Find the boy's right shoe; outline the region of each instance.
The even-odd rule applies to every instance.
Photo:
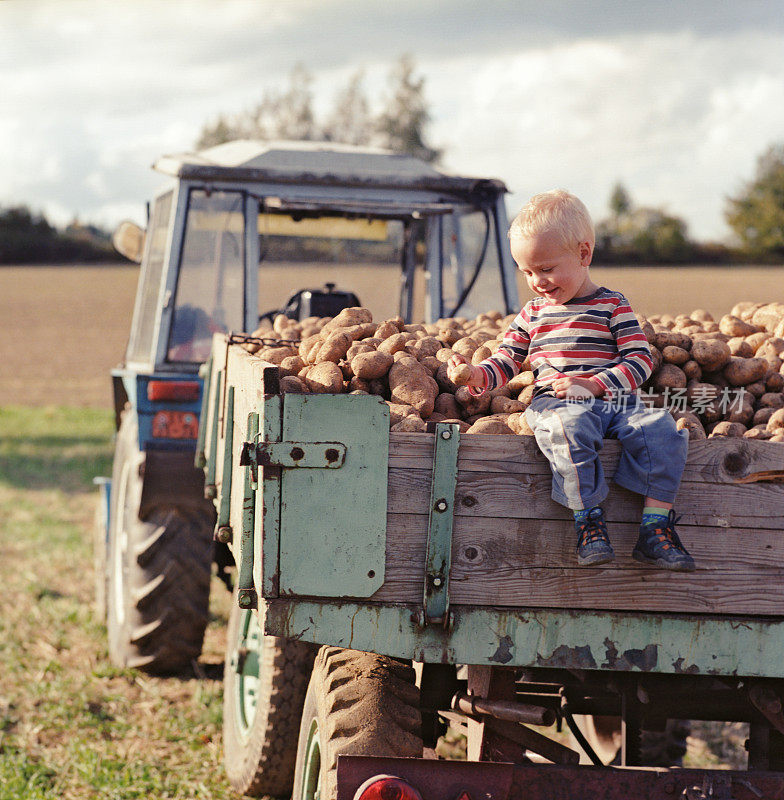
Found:
[[[632,557],[639,562],[650,564],[668,570],[689,572],[695,570],[695,562],[682,543],[675,528],[677,521],[674,510],[670,510],[665,525],[654,523],[641,526],[637,543],[632,553]]]
[[[606,525],[601,507],[596,506],[580,521],[574,523],[578,535],[577,548],[577,563],[582,566],[603,564],[612,561],[615,556],[608,537]]]

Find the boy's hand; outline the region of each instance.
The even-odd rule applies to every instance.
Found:
[[[477,366],[469,364],[464,357],[456,354],[451,356],[448,362],[447,375],[450,381],[457,386],[484,386],[484,372]]]
[[[595,397],[599,397],[605,393],[604,387],[598,382],[592,378],[588,377],[570,377],[564,376],[553,381],[551,385],[557,397],[562,398],[573,397],[577,399],[584,397],[586,391]]]

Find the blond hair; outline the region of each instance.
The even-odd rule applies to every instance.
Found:
[[[536,194],[526,203],[512,222],[509,229],[509,238],[529,238],[547,231],[554,231],[560,238],[564,248],[570,250],[576,248],[580,242],[589,242],[592,248],[596,242],[593,224],[587,208],[577,197],[562,189]]]

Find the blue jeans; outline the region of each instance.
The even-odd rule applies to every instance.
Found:
[[[670,503],[674,501],[685,464],[688,448],[688,434],[686,430],[678,431],[671,415],[666,409],[647,408],[633,395],[629,395],[626,404],[595,398],[584,403],[568,402],[548,394],[536,396],[525,413],[539,447],[550,463],[553,475],[552,496],[555,501],[572,509],[590,508],[600,503],[609,493],[598,454],[605,438],[616,438],[621,442],[622,452],[613,480],[619,485],[647,497]]]

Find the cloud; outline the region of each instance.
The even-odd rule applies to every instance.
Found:
[[[143,217],[144,202],[162,179],[148,168],[161,153],[189,149],[204,124],[220,113],[235,113],[256,105],[267,88],[283,86],[292,67],[300,61],[313,73],[317,110],[326,111],[334,93],[358,67],[365,67],[370,100],[378,107],[391,63],[403,52],[412,52],[423,75],[432,111],[431,139],[446,149],[446,165],[456,171],[502,177],[512,190],[511,207],[536,190],[562,184],[582,195],[597,218],[603,214],[612,184],[621,179],[639,204],[663,205],[689,221],[693,236],[723,236],[722,200],[752,174],[755,158],[771,141],[784,139],[784,17],[774,3],[752,0],[739,4],[662,0],[656,4],[598,0],[592,2],[471,0],[286,0],[170,0],[166,1],[28,0],[0,3],[0,203],[26,203],[65,223],[75,211],[84,219],[109,224],[135,206]]]

